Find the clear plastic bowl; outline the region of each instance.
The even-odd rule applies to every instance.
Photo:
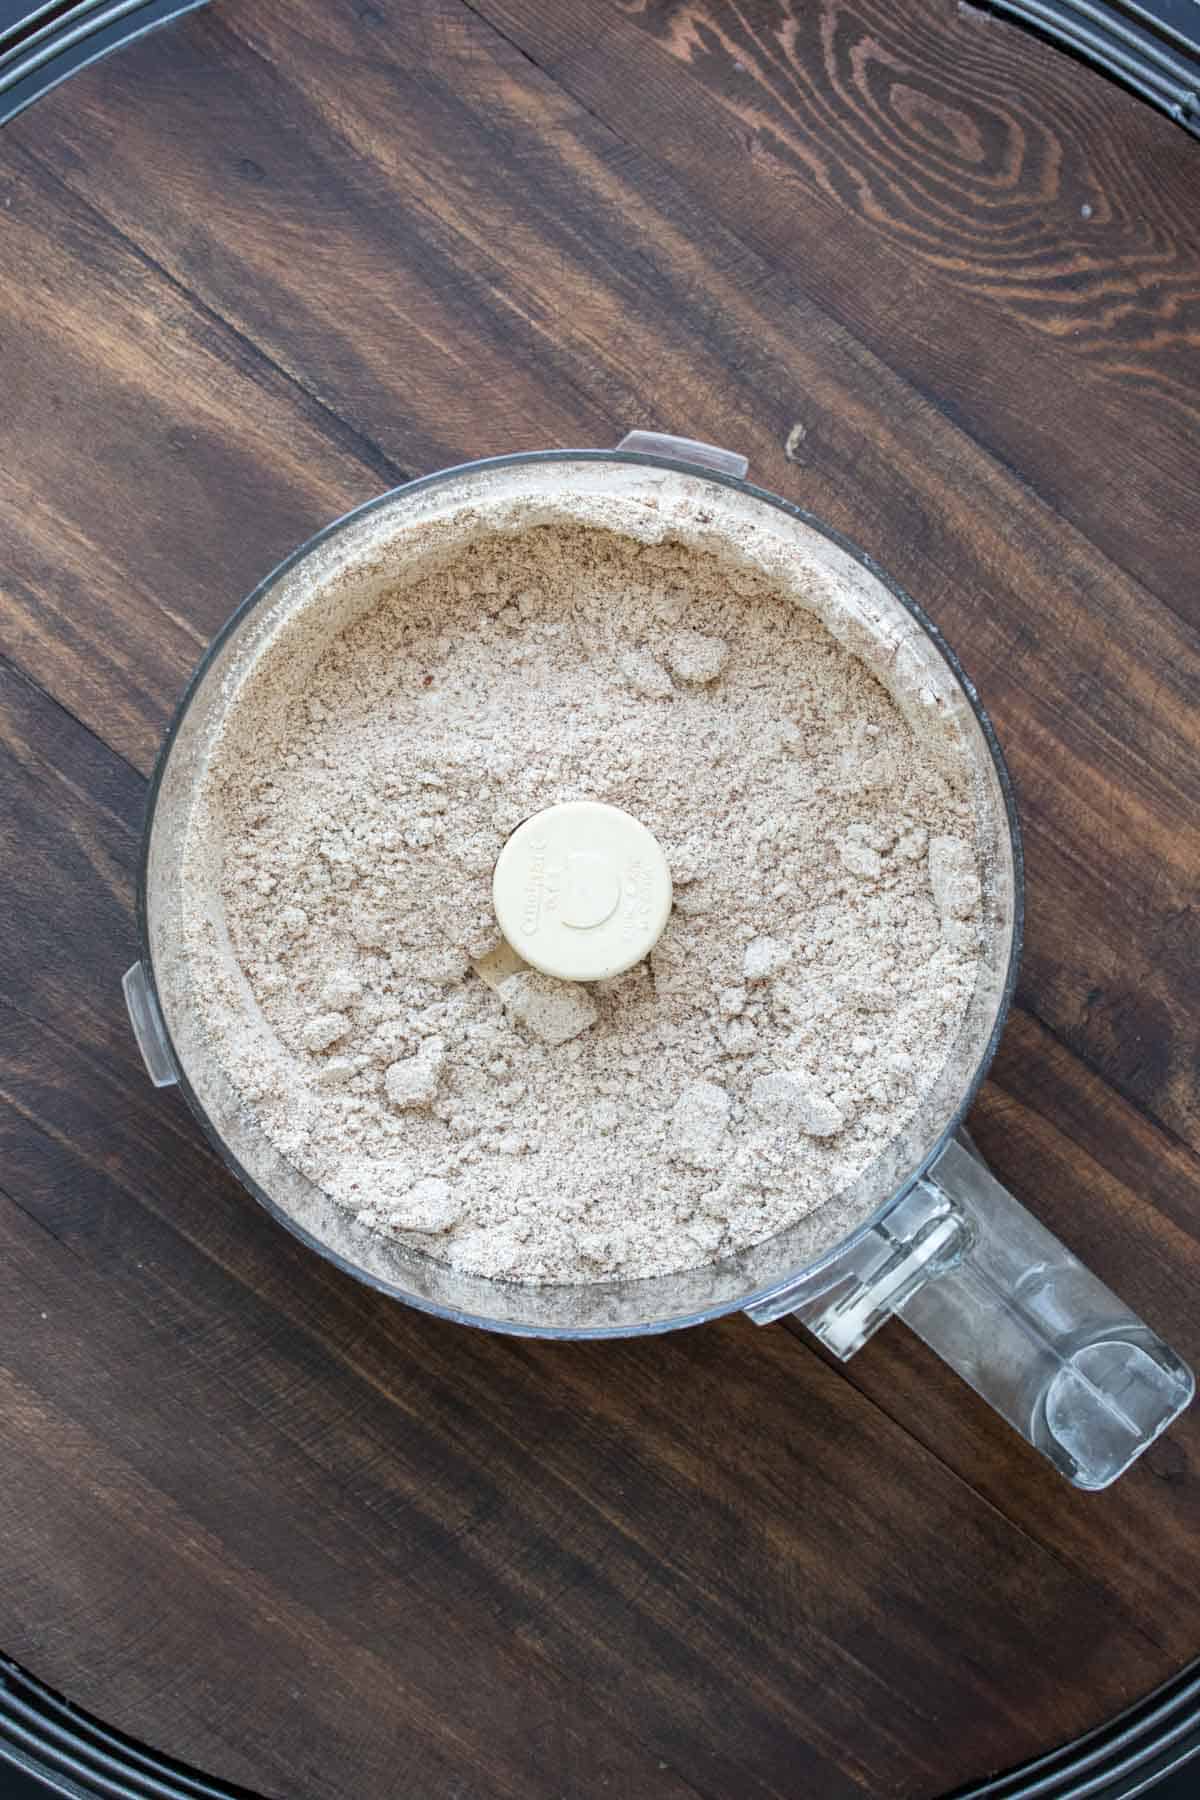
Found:
[[[490,459],[424,477],[360,507],[312,538],[266,578],[220,631],[194,675],[162,746],[150,790],[139,887],[142,959],[125,978],[130,1011],[153,1080],[178,1084],[220,1155],[255,1197],[287,1228],[352,1275],[415,1307],[490,1330],[570,1338],[641,1334],[694,1325],[740,1308],[762,1322],[793,1310],[840,1355],[849,1355],[893,1312],[920,1326],[921,1296],[958,1294],[986,1236],[979,1219],[1000,1217],[995,1193],[971,1194],[976,1169],[1026,1225],[1006,1224],[1002,1269],[988,1268],[985,1301],[975,1290],[953,1320],[922,1333],[1080,1485],[1105,1486],[1190,1398],[1191,1377],[1172,1354],[995,1183],[955,1137],[994,1053],[1014,988],[1021,937],[1023,891],[1020,841],[1012,788],[994,732],[971,684],[934,625],[871,559],[800,508],[747,482],[742,457],[685,440],[634,432],[616,451],[551,451]],[[973,772],[977,842],[984,889],[983,949],[975,992],[949,1055],[908,1126],[840,1199],[862,1223],[831,1244],[819,1209],[777,1236],[707,1267],[644,1279],[531,1286],[466,1274],[372,1233],[289,1163],[268,1139],[213,1052],[194,991],[182,922],[185,837],[210,753],[232,701],[267,649],[306,609],[321,605],[337,623],[369,607],[402,569],[414,524],[457,520],[482,506],[519,525],[580,514],[579,495],[591,496],[607,522],[621,513],[669,522],[670,535],[752,547],[757,558],[806,581],[829,628],[881,675],[899,705],[927,732],[936,730]],[[1029,1313],[1029,1270],[1039,1257],[1059,1275]],[[1150,1397],[1114,1418],[1112,1394],[1140,1381]],[[1108,1447],[1090,1468],[1087,1445],[1102,1424]],[[217,921],[223,916],[216,883],[203,898]]]

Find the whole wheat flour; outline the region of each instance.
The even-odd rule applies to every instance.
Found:
[[[901,1130],[945,1062],[975,985],[980,941],[980,883],[967,769],[929,748],[865,664],[762,575],[691,547],[563,522],[486,534],[319,645],[294,689],[267,693],[230,753],[213,757],[205,815],[220,841],[220,890],[248,1024],[214,1013],[214,1046],[242,1096],[282,1153],[360,1220],[462,1270],[533,1283],[651,1275],[700,1265],[768,1237],[845,1190]],[[493,991],[472,966],[497,945],[489,878],[506,834],[537,809],[569,799],[605,800],[641,818],[663,845],[674,877],[675,909],[653,954],[622,977],[584,986],[519,972]],[[199,959],[212,927],[194,924]]]

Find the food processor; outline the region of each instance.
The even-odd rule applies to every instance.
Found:
[[[798,506],[749,483],[747,459],[723,448],[638,430],[612,450],[552,450],[491,458],[428,475],[363,505],[312,538],[261,583],[219,633],[196,671],[164,740],[150,789],[137,895],[142,957],[124,976],[129,1015],[152,1082],[179,1087],[224,1161],[273,1216],[331,1262],[399,1300],[443,1317],[500,1332],[566,1338],[637,1335],[699,1324],[739,1309],[760,1325],[793,1315],[839,1359],[849,1359],[892,1315],[899,1316],[1078,1488],[1101,1489],[1116,1479],[1189,1403],[1195,1386],[1189,1369],[1001,1185],[981,1161],[962,1125],[1005,1026],[1020,954],[1023,890],[1020,838],[1011,784],[988,716],[937,628],[870,558]],[[187,953],[183,904],[205,907],[218,934],[223,929],[219,883],[199,895],[184,846],[211,754],[238,695],[289,623],[322,608],[331,630],[365,611],[405,573],[406,546],[419,525],[425,538],[498,508],[516,529],[589,510],[597,517],[636,516],[641,532],[671,535],[685,523],[695,542],[758,556],[762,566],[803,576],[825,626],[878,676],[914,727],[941,739],[970,770],[984,908],[978,980],[957,1037],[906,1126],[839,1198],[839,1214],[862,1221],[832,1244],[820,1208],[768,1239],[704,1267],[645,1278],[538,1286],[468,1273],[372,1231],[290,1163],[269,1138],[215,1054]],[[587,964],[558,972],[592,978]],[[520,895],[507,916],[520,921]]]

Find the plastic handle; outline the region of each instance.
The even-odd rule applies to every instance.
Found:
[[[701,441],[649,431],[636,430],[627,433],[616,447],[619,451],[629,451],[707,468],[743,481],[748,473],[748,459],[742,455]]]
[[[148,1074],[154,1086],[159,1088],[177,1084],[178,1076],[169,1043],[156,999],[147,979],[143,965],[139,960],[126,971],[122,983],[125,1000],[132,1028]]]
[[[847,1359],[893,1314],[898,1315],[1075,1486],[1093,1491],[1109,1486],[1189,1405],[1196,1387],[1191,1372],[1176,1355],[997,1181],[971,1148],[957,1140],[946,1147],[927,1175],[893,1207],[882,1222],[813,1280],[802,1283],[749,1310],[759,1323],[790,1310],[839,1357]]]

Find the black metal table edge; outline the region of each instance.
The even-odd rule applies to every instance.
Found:
[[[8,52],[9,68],[0,75],[0,127],[66,79],[118,49],[206,4],[206,0],[143,0],[122,13],[118,8],[101,10],[94,26],[60,48],[51,40],[45,47],[44,57],[19,78],[13,61],[18,50]]]
[[[1200,22],[1191,15],[1191,0],[976,0],[994,12],[1016,20],[1037,35],[1084,60],[1165,113],[1185,129],[1200,137]],[[39,0],[28,14],[29,64],[21,64],[22,36],[17,21],[3,26],[5,68],[0,70],[0,126],[73,73],[150,31],[203,4],[206,0],[76,0],[56,27],[56,7],[47,0]]]
[[[1080,59],[1162,111],[1190,133],[1200,137],[1200,10],[1193,19],[1182,11],[1175,17],[1180,0],[975,0],[995,14],[1018,22],[1033,34]]]
[[[0,1769],[15,1769],[67,1800],[256,1800],[249,1790],[217,1781],[110,1728],[61,1697],[9,1659],[0,1657]],[[944,1800],[1134,1800],[1200,1753],[1200,1665],[1200,1660],[1114,1720],[1061,1749],[994,1778],[959,1789]]]

